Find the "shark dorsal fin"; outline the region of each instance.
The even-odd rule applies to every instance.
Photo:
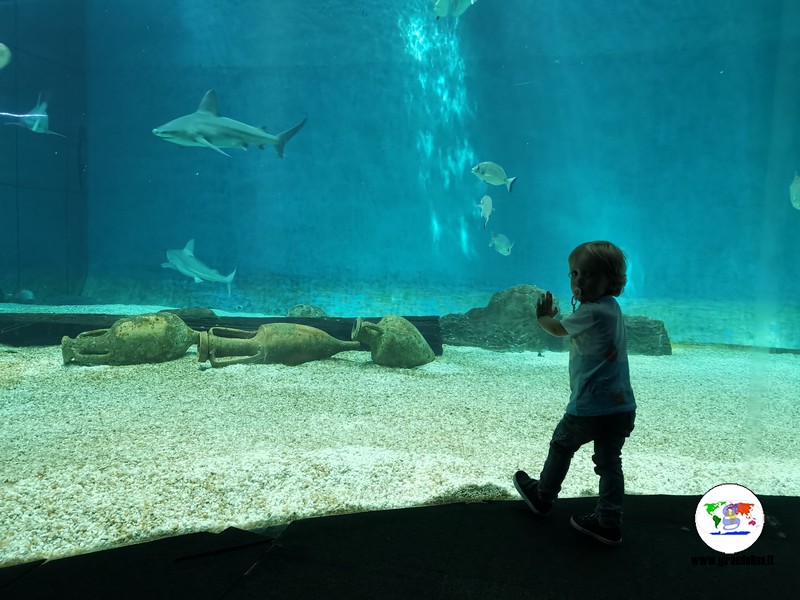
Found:
[[[218,102],[216,93],[214,89],[210,89],[205,94],[198,108],[197,112],[205,112],[217,116],[219,115],[218,110]]]
[[[195,241],[194,239],[190,239],[187,243],[184,248],[184,252],[192,256],[194,256],[194,245]]]

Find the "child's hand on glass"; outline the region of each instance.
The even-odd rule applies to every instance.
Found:
[[[548,290],[545,294],[541,295],[537,301],[536,308],[536,315],[537,319],[542,316],[555,317],[558,313],[558,308],[553,306],[553,296]]]

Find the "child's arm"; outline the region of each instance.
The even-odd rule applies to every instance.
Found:
[[[558,309],[553,306],[553,298],[551,292],[548,291],[537,300],[536,311],[537,322],[542,329],[552,335],[561,337],[569,335],[560,322],[554,318],[558,313]]]

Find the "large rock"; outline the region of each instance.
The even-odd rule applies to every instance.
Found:
[[[536,301],[545,290],[533,285],[522,284],[495,293],[486,307],[474,308],[463,314],[449,314],[440,318],[443,343],[458,346],[474,346],[492,350],[511,351],[539,351],[547,350],[564,351],[568,349],[568,337],[561,338],[549,335],[538,326],[535,316]],[[666,355],[671,353],[670,341],[663,322],[646,317],[625,315],[629,354]],[[554,304],[558,307],[558,299],[554,297]]]
[[[546,291],[536,286],[523,284],[495,293],[485,308],[474,308],[463,314],[449,314],[440,318],[443,340],[445,344],[461,346],[475,346],[493,350],[527,351],[560,350],[565,349],[565,340],[549,335],[540,328],[536,321],[535,310],[537,299]],[[554,297],[554,304],[558,306],[558,301]]]
[[[668,334],[662,321],[643,316],[624,315],[626,328],[629,354],[657,355],[672,355],[671,344]]]
[[[287,312],[287,317],[296,317],[311,318],[328,317],[327,313],[321,308],[313,305],[305,304],[298,304],[291,307]]]

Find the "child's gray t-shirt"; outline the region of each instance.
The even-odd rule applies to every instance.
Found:
[[[603,296],[595,302],[582,302],[574,312],[565,316],[561,322],[570,337],[570,354],[569,365],[571,396],[565,412],[577,416],[597,416],[632,411],[636,409],[636,403],[630,382],[626,334],[621,308],[613,296]]]

